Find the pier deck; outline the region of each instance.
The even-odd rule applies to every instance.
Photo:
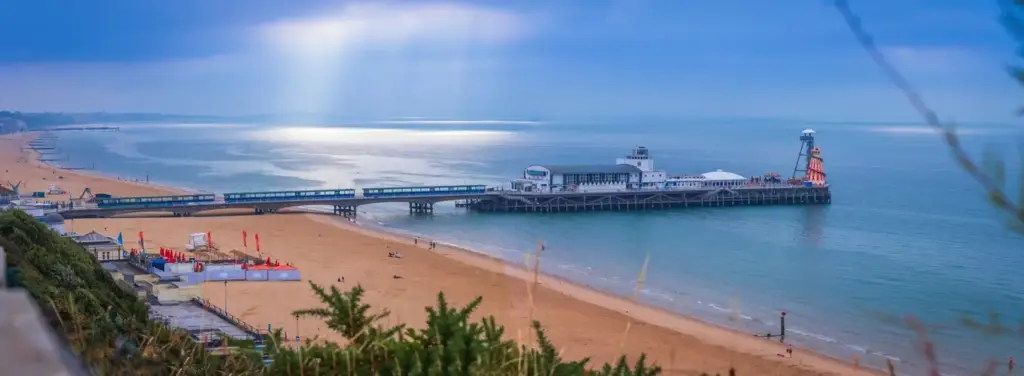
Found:
[[[557,212],[611,210],[642,210],[668,208],[769,205],[788,205],[831,204],[830,186],[765,185],[728,188],[702,188],[663,190],[643,190],[581,193],[577,192],[537,193],[498,190],[476,193],[433,195],[399,195],[387,197],[366,197],[358,196],[347,198],[301,200],[270,200],[250,202],[226,202],[222,201],[168,205],[131,206],[106,208],[95,207],[73,208],[59,213],[67,219],[112,217],[125,214],[162,212],[182,216],[189,216],[206,211],[229,209],[252,209],[254,214],[264,214],[275,213],[282,209],[306,206],[332,206],[336,215],[354,216],[359,206],[381,203],[409,203],[411,214],[432,214],[434,203],[455,201],[459,207],[486,212]]]

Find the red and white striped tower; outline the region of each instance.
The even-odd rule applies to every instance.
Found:
[[[823,160],[821,157],[821,152],[819,147],[815,146],[812,150],[809,156],[809,161],[805,181],[809,181],[816,185],[824,185],[826,182],[826,175],[823,166]]]

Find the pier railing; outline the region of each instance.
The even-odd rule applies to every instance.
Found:
[[[636,189],[616,189],[589,191],[572,191],[568,190],[547,192],[545,191],[533,191],[499,190],[491,192],[497,194],[514,196],[519,195],[535,195],[539,196],[555,194],[573,194],[590,193],[594,194],[615,193],[641,193],[664,192],[697,191],[704,191],[722,189],[740,190],[745,189],[789,189],[812,188],[825,188],[829,185],[815,185],[810,187],[800,184],[782,184],[746,184],[716,187],[712,186],[688,187],[679,187],[663,188],[659,187]]]
[[[196,304],[228,321],[233,325],[240,328],[252,337],[256,341],[262,340],[263,334],[256,328],[225,310],[200,297],[194,297],[193,300]]]

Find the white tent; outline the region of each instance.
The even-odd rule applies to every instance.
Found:
[[[208,248],[207,237],[207,233],[195,233],[190,235],[189,242],[186,248],[189,250],[196,250]]]

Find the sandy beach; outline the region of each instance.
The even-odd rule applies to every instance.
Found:
[[[405,237],[372,231],[335,216],[304,213],[283,213],[259,216],[234,216],[212,215],[187,218],[160,217],[69,220],[65,229],[81,233],[96,230],[112,235],[123,232],[127,241],[143,230],[148,248],[171,247],[182,251],[190,233],[211,231],[215,245],[224,253],[234,250],[256,254],[252,235],[259,233],[264,256],[290,263],[301,269],[305,280],[346,289],[359,284],[367,290],[366,301],[374,307],[390,309],[392,321],[421,326],[426,316],[424,307],[435,304],[438,292],[443,291],[450,303],[462,306],[479,295],[485,298],[476,316],[493,315],[506,327],[506,333],[527,342],[533,339],[528,326],[531,315],[542,323],[554,344],[562,349],[564,358],[575,359],[590,356],[594,364],[614,360],[624,352],[633,360],[643,351],[670,375],[696,375],[702,372],[726,374],[731,365],[742,375],[872,375],[881,374],[796,347],[793,358],[783,357],[784,345],[634,302],[551,276],[540,275],[531,299],[528,289],[535,275],[521,265],[512,265],[480,254],[442,246],[432,250]],[[289,312],[321,305],[305,282],[252,282],[206,283],[203,288],[203,296],[257,327],[283,328],[290,335],[312,336],[335,341],[340,340],[321,323],[310,319],[296,320]],[[169,194],[177,190],[87,173],[57,169],[37,162],[34,153],[23,147],[34,134],[0,137],[0,162],[4,167],[2,183],[23,181],[21,192],[45,190],[48,184],[56,184],[77,198],[87,186],[94,193],[109,193],[117,196]],[[248,248],[242,246],[242,230],[250,234]],[[68,195],[47,197],[51,201],[67,201]],[[402,259],[388,258],[389,251],[402,253]]]

